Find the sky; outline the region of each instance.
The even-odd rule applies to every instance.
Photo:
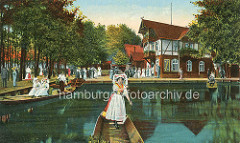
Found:
[[[125,24],[131,28],[137,33],[141,22],[141,17],[144,17],[144,19],[170,24],[171,22],[171,3],[172,1],[173,17],[173,25],[176,25],[186,27],[194,18],[193,14],[198,13],[198,8],[189,2],[197,0],[77,0],[74,2],[74,6],[80,6],[80,9],[87,18],[91,20],[96,24],[100,23],[100,24],[108,26],[109,25]]]

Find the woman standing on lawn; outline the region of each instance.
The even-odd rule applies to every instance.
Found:
[[[16,84],[17,76],[16,67],[13,67],[12,69],[13,71],[12,75],[13,73],[13,87],[16,87],[18,85]]]

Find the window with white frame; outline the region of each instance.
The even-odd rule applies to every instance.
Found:
[[[194,48],[196,50],[198,50],[198,43],[195,43]]]
[[[156,61],[155,65],[158,65],[159,67],[159,59],[156,59],[155,63]]]
[[[160,50],[159,49],[159,44],[158,43],[160,42],[156,41],[156,51]]]
[[[174,52],[178,51],[178,41],[173,41],[173,51],[176,51]]]
[[[149,43],[147,43],[149,42],[145,43],[144,47],[145,45],[144,49],[145,51],[149,50]]]
[[[182,49],[183,45],[183,42],[180,41],[179,44],[179,49]]]
[[[154,46],[154,42],[151,42],[151,50],[154,51],[155,50]]]
[[[193,43],[189,43],[189,46],[192,50],[194,47]]]
[[[190,72],[192,71],[192,61],[188,60],[187,63],[187,71]]]
[[[205,62],[204,61],[200,61],[199,64],[199,72],[204,72],[205,70]]]
[[[171,64],[171,71],[174,72],[178,72],[179,66],[178,60],[176,59],[172,59]]]

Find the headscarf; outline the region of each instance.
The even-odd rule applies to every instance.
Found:
[[[36,82],[38,79],[39,78],[34,78],[33,81],[34,84],[36,84]]]
[[[126,74],[115,74],[113,77],[113,84],[114,84],[118,83],[118,79],[121,78],[123,79],[123,85],[126,86],[128,85],[128,81],[127,76]]]

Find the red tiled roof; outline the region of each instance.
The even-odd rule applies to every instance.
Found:
[[[125,50],[128,57],[131,58],[132,58],[133,61],[141,61],[145,60],[142,58],[144,57],[143,48],[139,45],[133,45],[125,44],[124,47],[125,45]]]
[[[154,30],[156,34],[159,39],[162,38],[166,39],[179,40],[183,38],[186,34],[188,32],[189,28],[177,26],[166,24],[158,22],[147,20],[142,19],[143,24],[148,28],[150,28]]]
[[[131,59],[132,57],[133,61],[143,61],[144,59],[143,60],[144,54],[145,53],[138,53],[136,52],[131,54]]]
[[[109,61],[106,61],[103,63],[107,64],[111,64],[113,62]]]

